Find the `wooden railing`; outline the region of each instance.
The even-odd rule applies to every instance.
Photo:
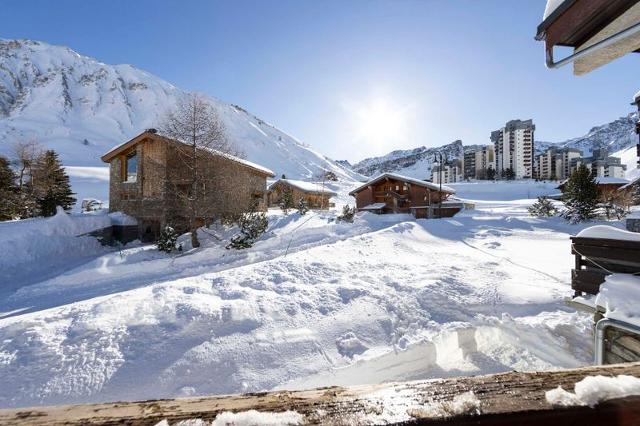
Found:
[[[302,391],[267,392],[239,395],[64,406],[22,408],[9,410],[0,410],[0,425],[113,425],[117,424],[140,425],[154,425],[164,420],[171,426],[182,420],[197,419],[210,422],[223,412],[242,412],[252,410],[275,413],[295,411],[301,424],[357,425],[363,424],[494,425],[602,425],[640,425],[640,396],[632,396],[603,402],[592,408],[588,406],[554,407],[546,399],[545,392],[561,386],[568,391],[573,391],[575,383],[588,376],[598,375],[609,376],[625,375],[640,376],[640,363],[622,364],[543,372],[511,372],[494,375],[349,387],[331,387]],[[460,395],[466,395],[466,403],[460,403]]]
[[[640,242],[610,239],[603,239],[576,237],[571,237],[572,243],[572,253],[575,257],[575,267],[572,271],[572,288],[578,296],[584,293],[597,294],[600,286],[604,281],[606,276],[612,273],[640,273]]]

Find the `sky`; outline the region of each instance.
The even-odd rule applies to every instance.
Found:
[[[603,124],[634,111],[629,102],[640,87],[637,70],[640,56],[629,55],[583,77],[573,76],[570,66],[557,70],[545,69],[543,43],[533,39],[544,10],[546,0],[358,0],[263,0],[259,1],[167,0],[90,1],[0,0],[0,38],[27,38],[65,46],[109,64],[128,63],[152,73],[185,90],[203,92],[246,109],[332,158],[355,161],[401,149],[442,145],[461,138],[464,144],[489,144],[489,133],[513,118],[534,119],[537,140],[560,141],[585,134],[593,126]]]

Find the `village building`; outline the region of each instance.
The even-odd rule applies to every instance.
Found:
[[[435,183],[440,183],[440,179],[445,184],[460,182],[464,180],[464,174],[463,161],[458,159],[453,160],[449,161],[442,165],[436,165],[432,167],[431,174],[431,180]]]
[[[573,148],[556,148],[552,147],[542,154],[538,156],[537,167],[538,167],[537,178],[545,180],[562,180],[570,177],[582,160],[582,153],[579,149]]]
[[[594,149],[592,157],[588,157],[578,160],[577,165],[584,164],[589,168],[592,174],[599,177],[625,178],[626,165],[622,164],[620,158],[609,156],[607,149]]]
[[[411,213],[417,218],[426,218],[449,217],[453,216],[465,207],[464,203],[459,200],[451,200],[450,198],[456,191],[450,187],[392,173],[385,173],[370,180],[348,193],[355,198],[358,211],[368,211],[380,214],[395,213]]]
[[[166,224],[181,232],[188,228],[188,213],[183,199],[179,197],[179,193],[188,193],[190,186],[187,167],[181,157],[181,150],[192,149],[185,144],[163,136],[153,129],[149,129],[106,153],[101,159],[110,166],[109,209],[113,212],[119,211],[137,219],[139,238],[144,241],[154,241]],[[199,201],[208,205],[207,216],[195,218],[202,225],[210,223],[215,219],[240,213],[249,209],[252,204],[262,210],[266,209],[266,178],[275,176],[271,170],[240,158],[214,150],[200,149],[198,155],[201,173],[205,177]]]
[[[599,194],[607,193],[608,192],[617,190],[627,186],[630,182],[624,178],[606,177],[595,177],[596,184]],[[564,193],[569,179],[566,179],[560,183],[560,185],[556,188]]]
[[[283,196],[286,191],[290,191],[292,200],[295,207],[301,198],[306,201],[308,207],[312,209],[327,209],[332,206],[330,198],[338,194],[330,190],[322,184],[304,181],[282,178],[269,185],[268,192],[268,205],[271,207],[278,207],[282,202]]]
[[[464,179],[487,179],[489,168],[495,170],[495,150],[493,145],[488,145],[478,149],[465,151],[464,156]]]

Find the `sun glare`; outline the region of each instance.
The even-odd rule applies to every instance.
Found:
[[[403,131],[404,124],[404,114],[402,110],[392,105],[384,99],[378,99],[358,110],[357,115],[359,119],[359,136],[364,140],[374,143],[378,143],[392,139],[397,139]]]

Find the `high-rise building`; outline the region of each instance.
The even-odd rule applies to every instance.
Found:
[[[578,160],[574,167],[576,167],[583,162],[590,170],[592,174],[598,177],[608,177],[623,178],[625,177],[626,165],[622,164],[620,158],[616,157],[611,157],[606,149],[594,149],[591,157],[588,157]]]
[[[557,148],[553,147],[537,157],[537,178],[547,180],[562,180],[569,177],[582,157],[582,153],[579,149],[573,148]]]
[[[451,183],[460,182],[464,180],[464,176],[463,161],[458,159],[456,160],[448,161],[443,165],[434,166],[432,169],[432,183],[440,183],[440,178],[442,178],[442,183],[445,184]],[[442,167],[442,172],[440,172],[440,167]]]
[[[529,120],[514,120],[508,121],[504,127],[491,133],[491,140],[495,149],[496,167],[497,177],[503,177],[509,168],[512,170],[515,178],[530,178],[534,177],[533,156],[534,158],[534,136],[535,126],[530,118]]]
[[[495,151],[493,145],[488,145],[481,148],[473,150],[469,150],[464,153],[464,179],[487,179],[487,172],[489,168],[495,169]]]

